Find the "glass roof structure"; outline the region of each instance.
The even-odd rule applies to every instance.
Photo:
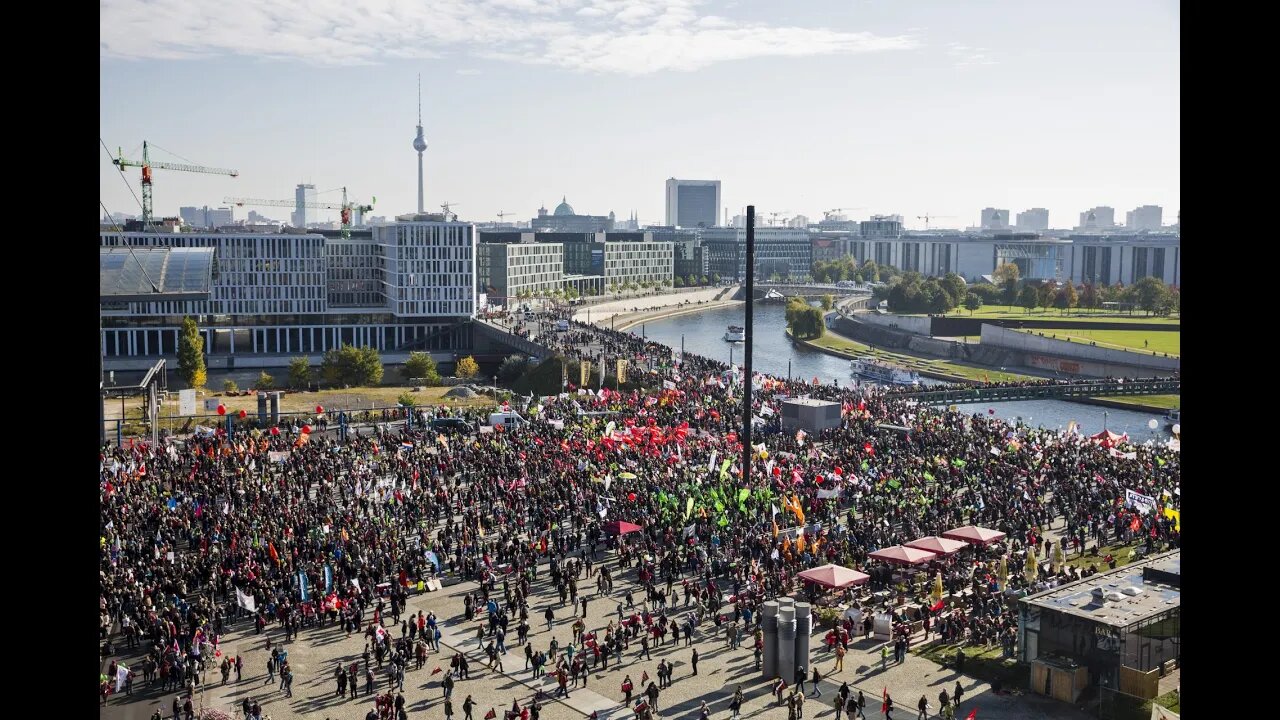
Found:
[[[122,247],[100,247],[100,300],[113,302],[180,301],[207,300],[210,292],[214,260],[214,248]]]

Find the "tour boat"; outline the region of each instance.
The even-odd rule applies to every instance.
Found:
[[[730,342],[741,342],[745,341],[745,332],[743,327],[739,326],[729,326],[727,331],[724,336],[724,340]]]
[[[851,368],[854,375],[861,376],[882,384],[919,384],[919,376],[917,372],[873,360],[869,358],[859,358],[851,361]]]

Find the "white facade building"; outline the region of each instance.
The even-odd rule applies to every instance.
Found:
[[[1016,219],[1015,228],[1020,231],[1041,232],[1048,230],[1049,226],[1049,211],[1044,208],[1032,208],[1017,214]]]
[[[1115,227],[1114,216],[1114,209],[1106,206],[1100,206],[1085,211],[1080,214],[1080,223],[1076,229],[1079,231],[1102,230],[1109,230]]]
[[[1006,209],[1000,209],[988,207],[981,210],[981,220],[980,227],[985,230],[1002,230],[1009,229],[1010,212]]]
[[[604,242],[604,279],[606,283],[622,285],[628,282],[672,282],[674,273],[674,242],[627,242]]]
[[[491,303],[507,305],[526,292],[533,294],[558,290],[563,286],[564,266],[564,245],[560,243],[481,243],[478,247],[479,280]]]
[[[682,180],[671,178],[666,181],[666,226],[691,227],[717,227],[721,203],[721,182],[708,180]]]
[[[1159,231],[1162,226],[1162,207],[1152,205],[1144,205],[1126,213],[1126,229],[1134,231]]]

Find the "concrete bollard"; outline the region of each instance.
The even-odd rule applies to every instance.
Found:
[[[810,661],[810,642],[812,630],[812,607],[810,603],[804,602],[796,602],[795,607],[796,628],[794,661],[797,668],[804,667],[807,672],[811,670]]]
[[[778,634],[777,673],[790,687],[795,685],[795,655],[796,623],[794,607],[781,607],[778,614]]]
[[[763,632],[762,667],[763,678],[773,679],[777,674],[778,632],[778,618],[779,604],[775,601],[766,601],[761,608],[761,625]]]

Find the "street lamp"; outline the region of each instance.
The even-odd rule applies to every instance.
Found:
[[[1104,433],[1107,429],[1107,425],[1108,411],[1104,410]]]
[[[497,385],[498,379],[497,375],[492,376],[494,392],[495,402],[497,402],[498,398],[498,387]]]

